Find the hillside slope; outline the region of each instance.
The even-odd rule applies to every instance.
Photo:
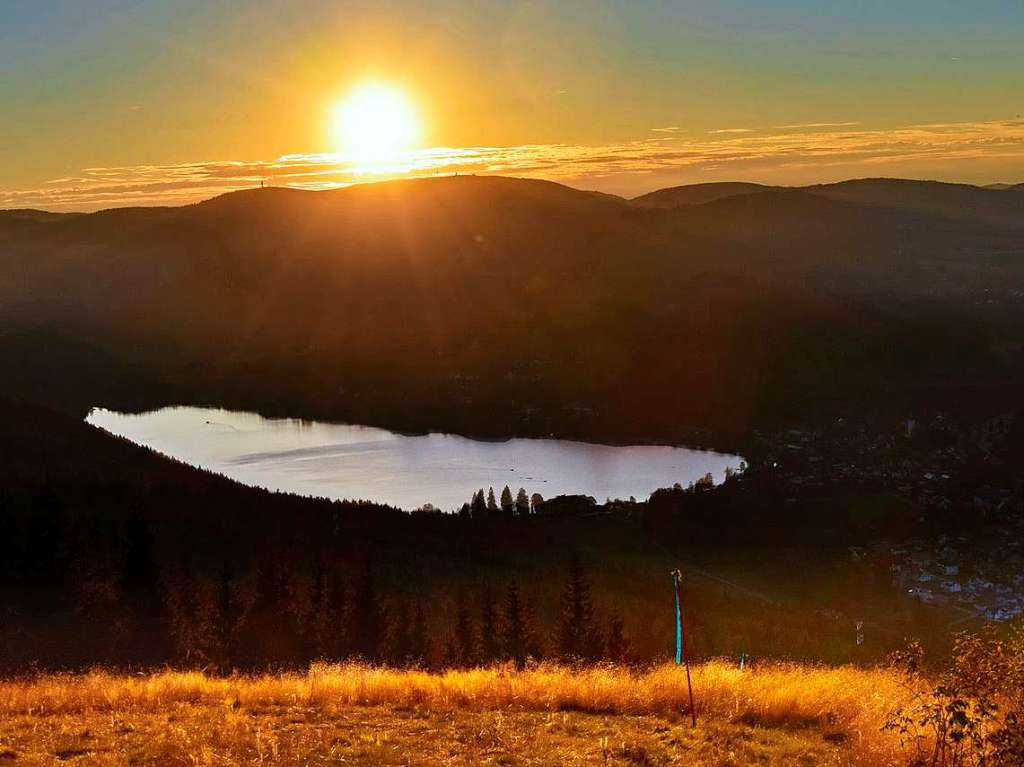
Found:
[[[641,207],[662,208],[672,208],[684,205],[698,205],[729,197],[779,190],[783,188],[745,182],[719,182],[687,185],[657,190],[632,199],[632,203]]]
[[[845,566],[848,545],[906,530],[907,515],[894,508],[886,518],[866,524],[854,516],[841,486],[792,503],[788,483],[775,472],[751,472],[711,492],[666,491],[647,502],[600,505],[571,497],[549,502],[532,516],[472,518],[444,513],[406,513],[369,503],[333,502],[259,490],[171,461],[60,413],[0,401],[0,593],[5,628],[0,634],[0,674],[36,665],[42,668],[85,668],[97,664],[156,666],[193,660],[237,668],[291,667],[322,658],[370,657],[404,664],[408,650],[396,645],[395,631],[407,626],[417,606],[424,612],[416,658],[432,668],[451,662],[451,625],[461,609],[475,626],[487,603],[504,613],[507,590],[514,585],[530,611],[536,654],[547,658],[559,652],[554,630],[571,553],[579,553],[593,589],[595,620],[603,636],[612,618],[620,618],[632,658],[661,658],[671,649],[670,568],[687,570],[687,605],[701,618],[691,637],[693,651],[704,658],[739,654],[838,661],[881,657],[909,631],[943,640],[944,614],[922,615],[884,580],[865,590],[863,571]],[[848,622],[807,608],[826,600],[831,607],[858,615],[872,626],[866,644],[856,646]],[[368,639],[359,606],[367,598],[382,610]],[[811,539],[798,581],[788,573],[791,553]],[[742,561],[744,574],[731,584],[712,575],[719,567],[729,574]],[[828,577],[827,591],[808,572]],[[374,576],[370,592],[364,591],[368,571]],[[768,530],[759,523],[766,516],[775,521]]]
[[[852,180],[833,184],[806,187],[805,191],[833,199],[858,204],[885,207],[904,211],[937,215],[951,220],[992,225],[1024,232],[1024,198],[1014,195],[1008,195],[999,190],[985,189],[970,185],[898,179],[877,178]]]
[[[882,185],[881,197],[859,182],[813,191],[770,190],[669,209],[654,209],[545,182],[493,177],[458,177],[383,183],[319,193],[274,189],[240,192],[182,208],[112,210],[53,219],[0,213],[0,355],[14,372],[0,390],[82,411],[90,405],[136,408],[172,402],[221,404],[270,412],[479,433],[555,433],[607,439],[699,439],[696,429],[725,444],[757,425],[829,403],[867,401],[902,408],[925,388],[1005,387],[1021,372],[1019,290],[1024,288],[1023,236],[1012,215],[1015,195],[983,190],[985,205],[956,207],[963,190]]]

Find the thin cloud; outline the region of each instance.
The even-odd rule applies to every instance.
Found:
[[[775,129],[810,129],[840,127],[850,127],[860,125],[855,120],[848,122],[827,122],[809,123],[774,126]]]
[[[679,126],[668,126],[666,127],[658,127],[649,129],[653,132],[660,133],[675,133],[681,130]]]
[[[459,173],[498,174],[540,178],[605,190],[651,188],[655,180],[687,178],[712,171],[726,177],[757,177],[768,180],[834,176],[840,168],[845,175],[935,174],[935,168],[975,167],[984,162],[1000,166],[1000,172],[1024,175],[1024,122],[1017,120],[917,125],[894,129],[860,130],[791,129],[780,133],[730,133],[702,138],[671,134],[662,139],[593,146],[550,144],[493,147],[437,147],[409,153],[387,166],[365,167],[341,155],[319,153],[286,155],[266,161],[217,160],[164,165],[93,167],[40,184],[37,188],[0,191],[0,208],[34,207],[55,210],[83,210],[132,205],[182,205],[226,192],[259,186],[264,179],[270,185],[313,190],[337,189],[357,183],[397,177],[419,177]],[[851,126],[831,124],[827,128]]]
[[[755,129],[749,128],[727,128],[723,129],[719,129],[708,131],[708,133],[713,135],[724,134],[742,134],[755,132]]]

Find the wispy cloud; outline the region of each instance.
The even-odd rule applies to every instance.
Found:
[[[751,128],[726,128],[722,129],[719,129],[708,131],[708,133],[713,135],[728,134],[742,134],[755,132],[755,129]]]
[[[775,129],[813,129],[839,127],[849,127],[858,125],[858,122],[855,121],[851,122],[822,122],[794,124],[775,126]]]
[[[848,175],[911,174],[918,168],[935,174],[935,168],[976,167],[987,161],[1004,174],[1024,176],[1024,120],[919,125],[893,129],[852,130],[846,125],[829,125],[826,131],[803,126],[775,133],[729,133],[702,139],[670,134],[664,138],[597,146],[557,144],[461,148],[439,147],[413,152],[388,167],[365,167],[342,156],[330,154],[293,154],[266,161],[219,160],[168,165],[87,168],[71,176],[54,179],[33,189],[0,191],[0,208],[35,207],[56,210],[85,210],[128,205],[171,205],[188,203],[229,191],[258,186],[262,179],[272,185],[314,190],[333,189],[376,179],[458,173],[501,174],[544,178],[607,191],[643,191],[662,183],[709,177],[758,178],[786,183],[793,178],[823,178],[840,171]]]
[[[681,130],[679,126],[668,126],[666,127],[658,127],[649,129],[653,132],[660,133],[675,133]]]

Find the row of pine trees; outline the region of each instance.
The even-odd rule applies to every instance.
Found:
[[[470,502],[463,504],[460,510],[460,516],[477,520],[492,518],[509,518],[515,516],[525,516],[539,511],[544,502],[543,497],[538,493],[534,493],[531,497],[522,486],[514,497],[509,486],[505,485],[499,497],[495,495],[494,487],[490,487],[485,495],[484,490],[480,489],[474,494]]]
[[[177,573],[165,575],[165,603],[178,659],[187,663],[205,665],[224,671],[249,663],[247,656],[273,657],[265,646],[252,648],[252,640],[263,641],[273,632],[292,634],[300,644],[299,661],[357,659],[396,666],[463,668],[506,662],[522,667],[532,660],[555,659],[565,662],[629,661],[631,653],[621,618],[595,608],[589,578],[579,558],[573,555],[552,625],[543,625],[532,602],[524,596],[515,580],[502,587],[484,586],[475,593],[463,589],[440,600],[427,600],[414,593],[385,595],[379,587],[373,565],[368,561],[346,577],[320,565],[289,579],[274,601],[286,608],[274,625],[266,625],[269,610],[259,608],[266,595],[253,575],[223,569],[212,577]]]

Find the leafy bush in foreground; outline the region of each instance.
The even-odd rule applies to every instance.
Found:
[[[909,673],[915,685],[911,701],[893,712],[884,728],[899,734],[905,745],[913,749],[912,766],[939,765],[946,767],[998,767],[1024,764],[1024,631],[1020,628],[1008,639],[1000,638],[994,629],[990,628],[979,634],[959,634],[954,644],[950,664],[929,687],[919,685],[922,654],[920,644],[913,643],[893,659]]]

